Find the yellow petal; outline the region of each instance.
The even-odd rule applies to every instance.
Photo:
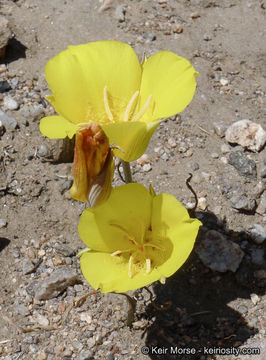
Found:
[[[127,233],[131,236],[133,234],[139,238],[143,230],[143,225],[150,223],[151,209],[151,196],[145,187],[139,184],[132,184],[120,186],[113,190],[108,200],[95,208],[91,209],[86,209],[82,214],[78,228],[81,239],[88,247],[94,250],[112,253],[118,250],[123,250],[128,248],[130,243]],[[122,226],[126,231],[121,230],[117,225]]]
[[[159,119],[169,117],[184,110],[193,98],[196,86],[196,82],[195,77],[197,73],[188,60],[168,51],[161,51],[149,57],[147,61],[143,63],[143,69],[142,80],[140,90],[140,97],[139,108],[142,108],[150,95],[152,95],[152,100],[141,120],[148,122]]]
[[[104,125],[102,127],[109,139],[110,144],[117,146],[122,149],[120,150],[114,148],[114,155],[121,158],[125,161],[130,162],[135,160],[139,158],[145,151],[149,143],[151,137],[160,123],[160,119],[159,121],[147,124],[143,122],[130,122],[116,123]]]
[[[40,124],[40,130],[42,134],[52,139],[64,138],[68,136],[70,138],[72,138],[78,129],[78,127],[67,120],[61,116],[49,116],[41,119]]]
[[[46,79],[53,94],[51,101],[59,113],[73,123],[81,123],[92,121],[103,123],[109,121],[104,105],[104,88],[107,87],[107,94],[110,109],[113,114],[115,120],[122,120],[123,114],[130,99],[139,87],[141,78],[141,67],[134,51],[129,45],[118,41],[99,41],[76,46],[71,46],[66,50],[57,55],[48,62],[45,69]]]
[[[188,213],[184,206],[179,202],[177,201],[175,197],[169,194],[159,194],[153,199],[152,214],[152,227],[153,237],[159,239],[164,238],[172,244],[168,244],[167,249],[171,248],[172,250],[167,256],[167,261],[162,261],[162,258],[157,259],[157,268],[156,270],[160,276],[168,277],[177,271],[181,267],[188,257],[193,248],[199,228],[202,224],[199,220],[190,218]]]

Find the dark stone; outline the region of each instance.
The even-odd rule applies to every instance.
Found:
[[[4,93],[10,91],[12,88],[9,83],[5,80],[4,81],[0,81],[0,93]]]
[[[241,151],[234,151],[236,152],[231,152],[229,156],[229,164],[230,164],[235,167],[235,168],[241,176],[244,176],[248,178],[256,179],[257,177],[256,163],[252,160],[247,158]]]

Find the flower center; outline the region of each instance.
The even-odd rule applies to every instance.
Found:
[[[139,91],[137,90],[133,95],[129,101],[126,107],[125,114],[124,112],[123,120],[124,122],[131,121],[138,121],[144,114],[148,108],[150,104],[152,99],[152,95],[150,94],[147,99],[146,102],[140,110],[134,115],[133,115],[136,103],[136,101],[139,95]],[[107,86],[105,86],[103,92],[103,96],[105,111],[108,118],[110,122],[115,122],[114,117],[111,111],[109,103],[107,90]]]
[[[150,248],[154,251],[157,250],[164,251],[164,248],[161,246],[152,242],[152,232],[151,225],[147,231],[143,223],[141,234],[139,238],[134,235],[129,234],[127,230],[118,224],[114,223],[110,223],[110,225],[121,231],[125,235],[129,242],[129,248],[122,250],[117,250],[110,255],[113,256],[119,256],[123,254],[126,254],[125,258],[128,259],[128,274],[129,278],[132,278],[134,274],[134,270],[140,270],[144,268],[147,274],[151,272],[154,261],[151,258],[151,254],[148,248]]]

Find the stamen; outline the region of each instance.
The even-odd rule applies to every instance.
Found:
[[[128,238],[130,240],[136,245],[138,245],[138,244],[135,239],[134,237],[130,236],[126,229],[125,229],[121,226],[117,224],[113,223],[108,224],[111,226],[113,226],[118,229],[122,231]]]
[[[133,274],[132,273],[133,257],[132,254],[129,259],[129,261],[128,274],[129,278],[132,278]]]
[[[146,273],[150,273],[151,269],[151,260],[147,258],[146,261]]]
[[[144,247],[150,247],[163,251],[165,251],[164,247],[161,246],[150,242],[148,243],[143,244]]]
[[[122,250],[118,250],[110,254],[111,256],[115,256],[125,253],[130,252],[133,250],[131,249],[128,249],[124,250],[120,251]]]
[[[105,86],[104,89],[104,104],[106,113],[110,121],[113,121],[113,116],[110,109],[108,101],[107,90],[107,86]]]
[[[139,94],[139,91],[136,91],[131,98],[126,108],[126,110],[124,116],[124,120],[125,122],[129,120],[130,111],[132,110],[132,107],[136,99]]]
[[[142,108],[140,110],[132,119],[132,121],[137,121],[143,116],[149,105],[151,101],[152,97],[152,95],[149,95],[149,96],[146,102]]]

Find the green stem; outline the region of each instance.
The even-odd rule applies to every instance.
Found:
[[[131,183],[133,182],[131,173],[130,164],[131,163],[121,160],[123,168],[123,170],[126,184],[127,183]]]

